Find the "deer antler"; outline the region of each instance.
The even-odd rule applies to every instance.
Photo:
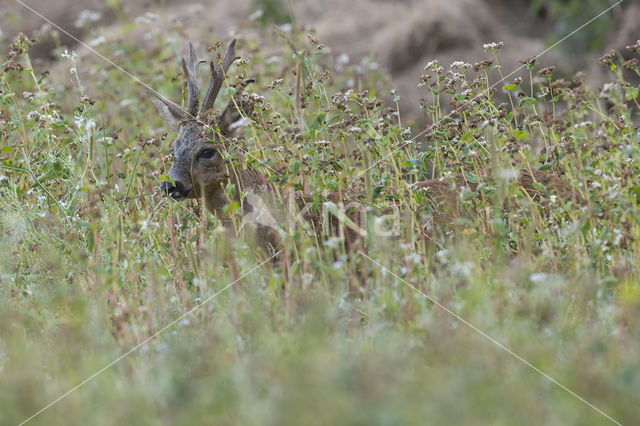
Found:
[[[212,108],[216,98],[221,88],[229,68],[238,57],[235,56],[235,48],[236,40],[234,39],[230,44],[224,57],[221,66],[216,69],[213,62],[210,62],[211,76],[210,82],[200,111],[200,115]]]
[[[188,64],[182,58],[182,63],[183,71],[187,79],[189,96],[188,97],[188,105],[187,112],[193,117],[195,117],[198,111],[198,103],[199,99],[198,88],[196,77],[196,70],[200,61],[195,54],[192,42],[189,40],[189,59]]]

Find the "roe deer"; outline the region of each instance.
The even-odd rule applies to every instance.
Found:
[[[235,184],[235,200],[241,205],[241,211],[247,220],[255,226],[257,243],[264,248],[277,246],[278,236],[282,231],[278,221],[274,220],[274,214],[282,212],[282,208],[273,208],[277,197],[273,187],[263,175],[249,165],[243,166],[242,158],[225,159],[222,154],[229,148],[226,144],[238,121],[251,112],[252,108],[246,96],[239,99],[231,99],[223,112],[218,117],[211,117],[210,111],[227,75],[228,70],[235,60],[235,39],[230,44],[221,65],[216,69],[214,63],[210,61],[211,79],[200,110],[196,77],[196,69],[200,61],[195,54],[193,46],[189,41],[189,61],[182,60],[182,67],[187,80],[188,97],[186,110],[150,91],[146,92],[170,128],[179,134],[172,144],[173,163],[168,175],[174,182],[162,181],[160,190],[177,201],[190,198],[204,198],[206,208],[217,216],[226,226],[230,223],[225,216],[225,207],[230,201],[225,190],[227,184]],[[311,195],[289,194],[281,199],[290,210],[293,205],[298,217],[311,224],[311,232],[317,234],[322,230],[322,215],[310,207]],[[338,204],[341,198],[336,190],[324,195],[324,199]],[[330,227],[337,227],[338,216],[332,215]],[[353,232],[349,234],[353,240]]]
[[[206,208],[224,221],[223,211],[229,200],[225,190],[226,185],[230,183],[235,184],[238,201],[242,201],[243,211],[251,211],[252,204],[240,199],[242,194],[246,194],[248,199],[268,190],[269,185],[265,177],[250,166],[237,166],[238,161],[230,162],[223,158],[226,137],[231,135],[239,120],[250,112],[251,107],[246,96],[239,97],[241,90],[231,99],[222,113],[216,117],[210,114],[215,100],[225,81],[228,70],[236,59],[235,52],[236,40],[232,40],[221,63],[216,69],[214,62],[210,62],[211,77],[202,105],[199,110],[199,92],[196,76],[196,68],[201,61],[195,56],[193,45],[189,41],[189,58],[187,63],[182,58],[182,67],[187,80],[188,97],[186,110],[180,106],[161,97],[150,91],[146,92],[170,128],[179,134],[172,144],[173,163],[168,175],[174,182],[165,181],[161,183],[161,191],[178,201],[189,198],[204,198]],[[272,223],[267,213],[258,220],[258,224],[269,227]]]
[[[228,226],[229,222],[224,216],[225,206],[230,202],[225,187],[229,184],[235,184],[235,201],[240,202],[242,215],[251,215],[257,230],[258,245],[262,247],[277,246],[280,227],[266,203],[273,207],[276,191],[264,176],[249,165],[242,166],[242,158],[225,159],[222,154],[226,151],[228,138],[232,134],[238,120],[251,113],[252,107],[247,97],[238,90],[235,98],[231,99],[222,113],[216,117],[212,117],[211,110],[229,69],[235,60],[235,39],[230,44],[221,64],[217,67],[210,61],[211,79],[200,109],[198,109],[199,97],[196,76],[196,68],[201,61],[195,56],[193,45],[189,42],[189,61],[182,60],[182,67],[187,80],[188,99],[186,109],[151,92],[146,91],[170,128],[179,134],[172,144],[173,164],[168,175],[174,182],[161,182],[161,191],[178,201],[189,198],[204,198],[206,208]],[[474,189],[478,184],[468,184],[462,176],[455,176],[455,184],[435,179],[418,182],[415,186],[425,190],[427,197],[435,207],[434,222],[443,226],[450,219],[445,209],[457,206],[456,188],[465,186]],[[533,198],[543,195],[534,183],[541,183],[562,199],[572,199],[572,191],[562,179],[550,173],[536,171],[531,172],[524,169],[519,172],[518,183]],[[302,218],[311,223],[313,232],[317,235],[323,230],[325,216],[309,209],[310,196],[306,194],[294,194],[281,200],[286,204],[298,206]],[[360,227],[362,218],[361,212],[357,211],[339,217],[332,213],[329,225],[335,231],[345,217]],[[324,194],[323,199],[339,205],[343,200],[341,194],[335,191]],[[358,239],[363,234],[344,227],[348,245]]]

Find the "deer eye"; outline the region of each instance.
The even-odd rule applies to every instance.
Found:
[[[210,159],[213,158],[216,153],[216,150],[211,148],[208,148],[203,150],[199,153],[198,158],[206,159]]]

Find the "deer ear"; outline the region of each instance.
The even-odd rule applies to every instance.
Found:
[[[184,120],[191,118],[188,112],[178,105],[161,97],[157,94],[147,89],[146,93],[150,97],[156,108],[171,130],[179,133],[179,123]]]
[[[246,94],[242,93],[241,96],[236,96],[235,100],[232,98],[225,109],[218,118],[218,123],[222,134],[226,136],[230,136],[236,128],[242,125],[240,122],[244,117],[250,116],[253,111],[253,106],[249,103],[249,99]]]

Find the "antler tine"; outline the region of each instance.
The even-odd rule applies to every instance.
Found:
[[[187,110],[190,115],[195,117],[198,111],[198,105],[199,99],[196,70],[200,61],[195,54],[192,42],[189,40],[189,59],[188,64],[182,58],[182,65],[184,73],[187,79],[189,96],[188,97],[188,106]]]
[[[211,79],[200,111],[200,115],[212,108],[216,98],[221,88],[229,68],[238,57],[235,56],[235,50],[236,38],[230,44],[224,57],[222,62],[222,66],[216,70],[213,62],[210,62],[211,74]]]

